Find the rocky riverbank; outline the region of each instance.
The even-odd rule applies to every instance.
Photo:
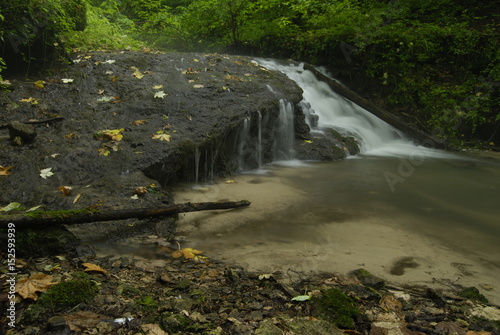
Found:
[[[249,273],[237,265],[225,264],[205,257],[195,249],[179,249],[153,234],[148,244],[136,249],[133,256],[120,255],[103,257],[66,255],[18,260],[16,269],[18,273],[15,328],[8,328],[6,316],[2,316],[2,332],[8,334],[295,334],[366,334],[375,335],[408,334],[479,335],[500,334],[500,309],[480,301],[484,298],[473,288],[461,288],[449,282],[446,290],[434,290],[423,287],[397,287],[362,270],[357,270],[347,276],[338,274],[308,274],[291,271],[271,273]],[[1,293],[0,299],[3,312],[8,305],[7,293]]]

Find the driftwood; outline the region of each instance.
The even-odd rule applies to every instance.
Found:
[[[316,68],[309,64],[304,64],[304,69],[311,71],[318,79],[327,83],[332,90],[366,110],[372,114],[413,138],[419,142],[422,145],[435,148],[445,149],[447,145],[440,140],[415,128],[404,122],[395,116],[370,102],[348,88],[340,84],[333,79],[320,72]]]
[[[62,224],[76,224],[81,223],[122,220],[134,218],[141,219],[170,216],[180,213],[209,210],[231,209],[245,207],[250,205],[249,201],[244,200],[233,202],[210,202],[192,203],[172,204],[166,207],[160,208],[149,208],[129,209],[102,211],[91,209],[87,209],[64,211],[41,211],[22,214],[10,215],[0,215],[0,228],[11,228],[12,224],[18,229],[41,227]]]
[[[20,122],[23,124],[44,124],[58,122],[62,121],[65,119],[62,117],[55,117],[50,119],[40,120],[28,121]],[[0,124],[0,129],[2,129],[9,128],[9,124]]]

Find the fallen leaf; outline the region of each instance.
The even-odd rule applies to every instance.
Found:
[[[272,277],[272,274],[260,274],[258,278],[259,280],[268,279]]]
[[[135,193],[138,195],[142,195],[148,193],[148,192],[147,188],[143,186],[140,186],[135,189]]]
[[[61,186],[57,189],[62,192],[64,196],[69,196],[71,193],[72,187],[68,186]]]
[[[11,170],[10,172],[9,170],[15,166],[14,165],[6,167],[0,166],[0,176],[6,176],[12,174]]]
[[[192,86],[194,87],[192,88],[196,88],[196,89],[200,88],[204,88],[204,85],[202,84],[196,84]]]
[[[154,98],[162,98],[162,99],[166,96],[168,96],[168,94],[167,94],[163,91],[158,91],[154,94]]]
[[[98,91],[98,95],[100,95],[104,94],[105,90],[103,89],[99,89]]]
[[[163,85],[157,85],[152,87],[154,88],[152,89],[159,89],[163,88]]]
[[[21,99],[18,101],[23,102],[27,102],[33,104],[31,105],[35,105],[38,104],[38,100],[33,98],[34,97],[30,97],[30,98]]]
[[[175,251],[171,254],[173,258],[178,258],[183,257],[186,259],[195,259],[196,257],[196,255],[202,254],[202,251],[197,250],[192,248],[185,248],[183,249],[177,250]]]
[[[39,206],[35,206],[25,211],[28,212],[35,211],[39,209],[39,208],[43,206],[44,205],[37,205]]]
[[[236,183],[236,181],[232,180],[226,180],[226,183],[229,184]]]
[[[133,125],[137,125],[136,126],[145,124],[146,120],[136,120],[132,122]]]
[[[142,79],[144,76],[144,74],[140,72],[136,67],[134,72],[133,75],[133,76],[137,78],[138,79]]]
[[[304,140],[305,143],[313,143],[313,141],[311,140]]]
[[[162,133],[164,134],[156,134],[152,136],[152,139],[159,139],[161,141],[167,141],[167,142],[171,140],[171,135],[166,134]]]
[[[106,156],[108,156],[110,154],[110,150],[107,148],[100,148],[99,150],[98,148],[99,155]]]
[[[64,78],[60,80],[65,84],[70,83],[71,83],[75,80],[73,79],[68,78]]]
[[[291,299],[293,301],[306,301],[311,299],[311,296],[309,295],[301,295],[297,296]]]
[[[116,62],[116,60],[107,60],[103,62],[107,64],[112,64]]]
[[[110,130],[108,129],[99,131],[96,135],[98,139],[102,139],[114,141],[120,141],[123,139],[123,135],[121,133],[126,129],[122,128],[119,128],[121,129],[116,129]]]
[[[46,83],[46,82],[42,80],[37,80],[39,81],[34,82],[35,87],[38,88],[43,88]]]
[[[65,135],[65,139],[66,138],[70,140],[74,138],[75,137],[75,133],[72,133]]]
[[[137,194],[134,194],[133,197],[132,195],[130,199],[134,200],[138,200],[139,199]]]
[[[53,168],[48,168],[40,170],[40,175],[43,179],[47,179],[46,178],[51,176],[55,174],[50,170]]]
[[[81,193],[77,194],[79,195],[76,195],[72,203],[74,204],[75,203],[80,199],[81,195]]]
[[[82,264],[85,268],[84,272],[97,272],[105,274],[108,274],[108,271],[103,269],[103,268],[98,265],[91,263],[84,263]]]
[[[2,208],[0,208],[0,212],[5,211],[5,212],[17,209],[22,206],[21,205],[21,204],[17,202],[11,202],[6,206]]]
[[[201,62],[197,59],[193,59],[194,62]]]
[[[102,97],[98,99],[97,98],[97,102],[110,102],[114,100],[114,97],[107,96],[103,96],[105,97]]]
[[[44,274],[35,274],[37,275],[32,275],[28,278],[25,278],[18,281],[16,285],[16,291],[19,295],[25,299],[31,299],[35,301],[39,298],[36,292],[44,292],[48,290],[51,286],[57,284],[57,282],[51,282],[55,279],[52,276]]]

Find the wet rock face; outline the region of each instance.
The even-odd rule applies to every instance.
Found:
[[[212,54],[136,52],[98,52],[73,56],[74,64],[64,65],[52,75],[29,82],[9,78],[13,84],[11,92],[4,94],[0,99],[5,112],[0,114],[0,124],[18,125],[15,129],[27,128],[21,122],[62,117],[63,121],[55,123],[39,123],[31,126],[13,138],[21,138],[21,145],[14,145],[4,133],[0,133],[1,166],[13,166],[11,175],[0,178],[0,188],[9,191],[0,193],[0,203],[18,202],[28,205],[44,204],[46,209],[65,209],[86,207],[98,204],[104,208],[141,207],[155,207],[171,200],[169,195],[158,189],[176,182],[209,180],[219,175],[225,175],[270,162],[276,158],[277,128],[281,127],[280,110],[283,100],[293,108],[294,117],[292,126],[296,139],[292,139],[297,147],[310,140],[309,129],[300,106],[303,91],[283,74],[262,68],[250,58]],[[309,154],[300,154],[298,158],[317,159],[337,159],[345,156],[345,149],[326,143],[339,140],[332,137],[313,144]],[[137,201],[129,200],[137,187],[146,187],[152,184],[156,186],[157,193],[144,195]],[[61,194],[58,190],[60,186],[71,186],[73,191],[70,196]],[[40,171],[51,167],[52,176],[45,178],[40,175]],[[248,127],[246,137],[241,141],[246,121]],[[328,148],[330,154],[322,154],[323,147]]]
[[[73,56],[74,64],[65,66],[49,77],[37,78],[45,82],[40,85],[12,79],[12,91],[2,96],[1,101],[5,112],[0,114],[0,124],[38,120],[59,116],[65,118],[61,123],[29,125],[37,135],[36,140],[24,141],[22,146],[14,146],[4,132],[0,133],[1,166],[14,165],[11,175],[0,180],[1,188],[7,191],[0,194],[0,204],[15,201],[23,203],[44,204],[50,208],[73,208],[73,198],[62,197],[57,187],[64,185],[73,186],[73,195],[82,194],[75,206],[84,207],[100,202],[109,207],[117,207],[117,203],[128,202],[136,186],[147,186],[153,183],[165,185],[178,181],[195,181],[195,163],[199,163],[199,176],[210,177],[214,174],[234,172],[239,167],[234,155],[238,150],[236,142],[244,120],[259,112],[271,119],[278,116],[279,100],[286,99],[296,105],[301,99],[301,90],[283,74],[265,70],[253,62],[251,58],[200,54],[123,52],[113,53],[101,52]],[[166,198],[141,197],[141,206],[162,204]],[[39,176],[41,170],[50,167],[55,174],[45,179]],[[121,130],[118,136],[102,136],[103,130]],[[148,177],[136,175],[136,171],[144,171]],[[199,162],[195,162],[196,149],[200,152]]]

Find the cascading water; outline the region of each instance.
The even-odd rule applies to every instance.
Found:
[[[280,107],[279,116],[277,120],[277,124],[275,127],[275,140],[273,146],[273,152],[274,160],[277,161],[290,160],[294,158],[294,151],[293,147],[294,141],[294,110],[293,105],[289,102],[282,99],[280,102]]]
[[[405,135],[385,122],[353,103],[332,91],[328,84],[318,80],[311,71],[304,70],[303,65],[283,65],[278,62],[260,59],[258,63],[266,68],[282,72],[297,83],[303,90],[304,103],[302,104],[306,118],[310,122],[309,114],[316,114],[319,118],[316,130],[332,128],[345,136],[353,136],[359,141],[362,155],[389,156],[406,156],[417,148]],[[436,151],[421,147],[418,152],[426,155],[441,155]],[[303,107],[310,106],[310,110]]]

